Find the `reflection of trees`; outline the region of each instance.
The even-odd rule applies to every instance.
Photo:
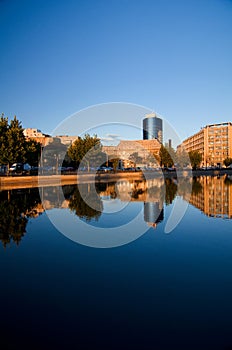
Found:
[[[143,194],[145,191],[145,189],[140,187],[142,183],[143,185],[144,183],[144,181],[136,180],[134,182],[133,180],[133,185],[131,193],[131,198],[136,199],[140,198],[139,197],[139,195]]]
[[[107,183],[97,183],[95,184],[96,192],[99,194],[107,191],[111,199],[115,199],[117,198],[117,194],[115,184],[115,182],[111,182]]]
[[[106,191],[109,186],[112,184],[110,183],[104,183],[98,182],[100,183],[96,183],[95,186],[97,193],[100,193]]]
[[[170,179],[166,178],[165,181],[166,190],[165,195],[165,203],[168,205],[172,203],[176,195],[177,191],[177,185]]]
[[[224,180],[224,183],[229,186],[231,186],[232,184],[232,175],[229,175],[227,174]]]
[[[96,192],[95,188],[95,184],[82,184],[80,185],[75,187],[75,188],[69,199],[69,207],[73,212],[74,210],[75,214],[81,218],[87,220],[85,221],[89,221],[92,219],[98,220],[101,215],[101,213],[103,209],[103,205],[100,197]],[[81,190],[82,195],[80,194],[79,188],[80,186]],[[81,197],[83,196],[84,198]]]
[[[18,245],[24,235],[26,231],[26,227],[29,217],[37,216],[36,206],[40,203],[40,199],[38,189],[28,189],[24,190],[13,190],[0,192],[0,239],[5,247],[12,241]]]

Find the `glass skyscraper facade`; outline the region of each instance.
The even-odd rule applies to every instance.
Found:
[[[162,119],[158,118],[155,113],[150,113],[152,114],[147,114],[146,116],[143,120],[143,140],[147,140],[156,139],[160,141],[162,144],[163,140],[163,124]]]

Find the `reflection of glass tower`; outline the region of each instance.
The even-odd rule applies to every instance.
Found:
[[[144,220],[149,226],[156,227],[159,222],[163,221],[164,217],[164,212],[162,206],[160,209],[160,204],[162,203],[156,202],[145,202],[144,205]]]
[[[152,114],[147,114],[145,118],[143,120],[143,140],[145,140],[158,139],[162,144],[163,138],[163,126],[162,119],[158,118],[155,113],[150,113]]]

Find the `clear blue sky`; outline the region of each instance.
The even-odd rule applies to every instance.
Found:
[[[23,127],[36,127],[45,132],[51,132],[63,119],[79,110],[95,104],[115,101],[129,102],[145,106],[161,114],[173,125],[180,136],[184,138],[199,130],[201,126],[211,123],[228,121],[232,121],[232,1],[228,0],[86,0],[79,1],[39,0],[0,0],[0,33],[1,44],[0,67],[0,111],[11,118],[15,115],[22,121]]]

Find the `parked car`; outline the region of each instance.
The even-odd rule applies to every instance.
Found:
[[[102,167],[97,168],[97,172],[110,172],[114,170],[112,169],[114,168],[110,167],[100,166]]]
[[[6,175],[7,169],[7,165],[0,165],[0,174],[4,175],[5,173]]]
[[[14,163],[9,169],[9,173],[14,174],[29,174],[31,169],[31,167],[28,163],[22,164],[24,163]]]
[[[37,166],[32,166],[30,172],[31,175],[38,175],[39,169],[39,167]]]
[[[60,166],[58,168],[58,172],[61,173],[65,172],[67,169],[66,167]]]
[[[71,172],[75,171],[75,168],[73,167],[67,167],[66,170],[67,172]]]
[[[137,170],[133,167],[128,167],[123,169],[126,171],[133,172]]]

